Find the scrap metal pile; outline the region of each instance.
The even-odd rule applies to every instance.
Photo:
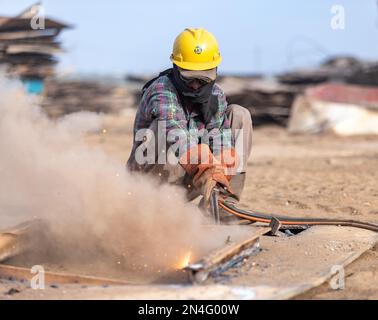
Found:
[[[60,44],[56,39],[62,29],[69,28],[69,25],[48,18],[44,18],[44,29],[33,29],[31,22],[36,15],[36,6],[32,6],[15,17],[0,17],[0,65],[5,65],[8,72],[23,78],[38,78],[43,79],[54,74],[54,67],[57,61],[53,56],[62,51]]]
[[[295,103],[299,97],[306,95],[307,89],[320,85],[337,82],[344,86],[342,91],[352,94],[357,90],[349,90],[349,84],[355,85],[353,88],[358,90],[359,86],[363,90],[365,86],[374,87],[378,86],[378,62],[365,62],[352,57],[347,57],[341,56],[328,59],[318,67],[315,68],[303,69],[281,74],[273,78],[265,79],[258,77],[220,77],[220,83],[226,94],[229,103],[234,103],[239,104],[249,109],[252,115],[255,127],[266,124],[278,124],[284,126],[290,126],[289,120],[293,113],[292,107],[299,103]],[[358,101],[358,97],[352,98],[354,104],[365,107],[364,101]],[[320,132],[328,126],[311,128],[310,132]],[[329,101],[326,96],[324,101]],[[351,100],[349,96],[346,100]]]
[[[105,83],[101,81],[87,80],[63,80],[51,79],[46,83],[45,94],[42,105],[46,113],[51,117],[59,117],[69,113],[81,111],[88,111],[106,113],[116,113],[126,108],[135,106],[135,97],[133,92],[123,85],[114,83]]]
[[[252,78],[226,77],[220,79],[220,85],[226,94],[228,103],[234,104],[238,104],[248,109],[251,113],[253,120],[254,127],[262,125],[274,123],[282,126],[286,126],[290,113],[290,109],[295,97],[300,91],[296,86],[290,86],[281,84],[273,79],[267,80]]]
[[[278,80],[282,83],[288,85],[302,85],[302,86],[319,84],[326,82],[339,82],[352,84],[376,86],[378,85],[378,62],[367,62],[359,60],[353,57],[345,56],[341,56],[339,57],[329,58],[317,68],[307,68],[285,73],[278,76]]]

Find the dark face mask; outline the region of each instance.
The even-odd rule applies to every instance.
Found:
[[[202,117],[205,123],[209,122],[218,109],[218,104],[217,97],[212,95],[212,91],[215,83],[215,80],[205,84],[196,90],[187,85],[187,83],[181,78],[180,73],[177,66],[174,65],[172,74],[171,79],[177,90],[183,99],[185,103],[185,101],[190,103],[197,109]]]

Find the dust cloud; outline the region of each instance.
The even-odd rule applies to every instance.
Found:
[[[33,240],[39,239],[34,245],[34,260],[41,259],[48,262],[49,255],[61,263],[70,262],[83,265],[110,264],[117,264],[123,268],[152,266],[157,268],[173,266],[191,248],[201,248],[214,241],[199,230],[204,218],[196,206],[185,202],[184,192],[176,187],[155,184],[144,177],[128,173],[123,162],[107,155],[99,148],[90,147],[84,143],[84,134],[89,130],[97,130],[101,125],[101,116],[85,112],[70,115],[57,120],[49,119],[34,100],[25,94],[20,83],[0,77],[0,226],[8,219],[23,221],[38,218],[45,222],[45,226]]]

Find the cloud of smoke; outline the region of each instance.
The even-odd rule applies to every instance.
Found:
[[[0,78],[0,226],[8,219],[23,221],[33,218],[38,218],[48,222],[49,231],[39,245],[46,247],[62,260],[95,265],[97,261],[109,259],[129,267],[136,265],[171,266],[192,246],[208,244],[215,240],[207,239],[205,233],[199,230],[203,218],[196,206],[186,203],[184,193],[178,188],[166,185],[158,185],[142,176],[132,175],[126,171],[124,163],[105,154],[102,150],[85,144],[83,135],[86,131],[96,129],[100,123],[100,117],[94,114],[84,113],[73,114],[54,121],[46,117],[39,106],[34,103],[29,96],[25,95],[20,84]]]

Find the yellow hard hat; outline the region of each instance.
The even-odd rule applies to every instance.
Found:
[[[170,59],[176,65],[181,68],[189,70],[205,70],[212,69],[218,66],[222,59],[219,50],[217,41],[211,33],[202,28],[187,28],[177,36],[174,43],[173,50]]]

